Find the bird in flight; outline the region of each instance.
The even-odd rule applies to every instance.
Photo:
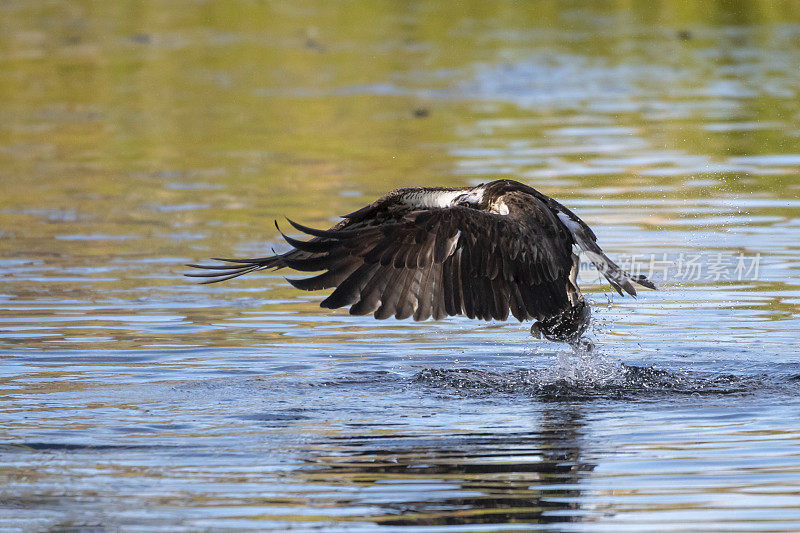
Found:
[[[222,282],[257,270],[290,268],[302,272],[323,272],[311,277],[287,280],[300,290],[336,289],[320,303],[323,308],[349,307],[351,315],[373,314],[376,319],[413,317],[416,321],[455,315],[484,320],[506,320],[510,314],[520,321],[536,319],[530,331],[537,337],[576,344],[588,325],[590,312],[577,283],[580,261],[572,246],[582,251],[619,294],[637,295],[632,282],[655,290],[655,285],[644,276],[627,273],[604,254],[589,226],[562,204],[531,187],[512,180],[499,180],[469,188],[420,187],[399,189],[348,215],[328,230],[319,230],[288,220],[294,228],[312,238],[302,241],[281,233],[292,249],[284,253],[253,259],[214,259],[225,264],[188,266],[204,270],[185,275],[205,279],[203,283]]]

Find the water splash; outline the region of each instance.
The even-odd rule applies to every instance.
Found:
[[[515,369],[507,371],[495,371],[482,368],[435,368],[425,369],[415,374],[413,381],[440,389],[452,389],[467,395],[490,395],[499,393],[536,396],[544,398],[589,398],[642,399],[675,395],[748,393],[762,390],[779,388],[786,385],[785,381],[770,379],[763,375],[751,376],[710,372],[672,371],[653,367],[627,365],[612,358],[590,344],[547,353],[555,357],[552,364],[542,369]]]
[[[572,346],[570,350],[558,350],[554,363],[539,374],[541,384],[563,384],[569,386],[586,387],[584,386],[599,387],[624,379],[624,369],[619,363],[609,359],[603,351],[599,349],[590,341],[581,338],[580,344]]]

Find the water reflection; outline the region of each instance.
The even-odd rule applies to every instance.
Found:
[[[582,482],[596,466],[585,458],[582,449],[585,425],[579,405],[565,403],[545,406],[530,432],[487,431],[483,433],[463,432],[454,427],[449,435],[356,435],[332,439],[324,445],[331,453],[316,457],[294,475],[299,476],[305,485],[332,484],[346,489],[336,500],[335,505],[357,506],[368,503],[379,506],[380,512],[364,517],[386,526],[415,526],[511,523],[545,524],[583,521],[592,513],[581,508]]]

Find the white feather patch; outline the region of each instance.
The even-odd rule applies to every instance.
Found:
[[[446,208],[456,205],[456,198],[460,202],[475,203],[479,203],[483,196],[483,189],[461,189],[452,191],[421,191],[412,193],[407,195],[404,200],[408,205],[426,208]]]
[[[491,204],[490,212],[501,215],[509,215],[509,209],[507,205],[500,199]]]

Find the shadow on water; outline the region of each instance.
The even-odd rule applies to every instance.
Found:
[[[380,511],[368,518],[375,523],[388,526],[420,526],[516,523],[545,524],[581,521],[586,513],[580,509],[581,479],[595,468],[595,464],[583,458],[582,443],[584,422],[579,406],[565,406],[543,409],[537,427],[531,432],[503,433],[492,432],[427,436],[409,435],[351,436],[333,439],[328,444],[335,453],[315,458],[297,475],[307,483],[331,483],[357,486],[362,499],[380,507]],[[353,505],[352,498],[338,503]]]

